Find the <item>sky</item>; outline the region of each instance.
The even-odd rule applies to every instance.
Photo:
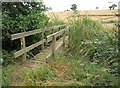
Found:
[[[77,10],[95,10],[97,6],[98,7],[100,8],[98,9],[110,9],[108,7],[113,4],[117,4],[118,6],[118,1],[120,1],[120,0],[43,0],[44,4],[48,7],[51,7],[53,9],[50,11],[63,11],[69,9],[70,9],[70,8],[72,4],[76,4],[77,6]]]

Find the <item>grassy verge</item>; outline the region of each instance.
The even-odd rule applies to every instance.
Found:
[[[32,70],[27,68],[28,69],[19,69],[19,72],[18,69],[19,66],[10,66],[6,69],[2,70],[6,73],[5,75],[10,77],[5,77],[3,76],[5,80],[3,80],[9,82],[6,84],[10,85],[25,86],[93,86],[97,85],[101,86],[118,85],[118,83],[119,79],[108,72],[108,68],[104,67],[105,66],[100,66],[100,65],[94,62],[90,63],[89,61],[81,59],[77,59],[74,57],[64,57],[63,55],[59,55],[54,59],[52,59],[46,67],[41,68],[39,67]],[[4,86],[4,83],[3,84]]]

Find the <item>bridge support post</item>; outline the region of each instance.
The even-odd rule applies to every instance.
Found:
[[[66,35],[64,30],[63,37],[63,50],[65,53],[66,48],[65,45],[66,47],[65,43],[66,45],[65,40]]]
[[[24,49],[26,47],[25,44],[25,38],[23,37],[21,38],[20,39],[21,45],[21,49]],[[23,61],[27,60],[26,59],[27,52],[26,54],[25,52],[22,56]]]
[[[53,35],[52,46],[52,57],[55,57],[55,45],[56,39],[55,35]]]
[[[44,31],[42,29],[42,40],[44,40]],[[44,48],[44,42],[41,46],[41,50],[45,49]]]

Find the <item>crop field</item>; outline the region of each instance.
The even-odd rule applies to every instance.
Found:
[[[112,21],[110,20],[114,21],[118,20],[118,17],[114,14],[118,14],[118,10],[81,10],[83,11],[78,11],[81,16],[87,15],[90,16],[93,20],[100,21]],[[65,11],[63,12],[53,12],[47,13],[48,16],[52,18],[54,17],[54,16],[59,18],[60,19],[65,20],[63,21],[68,22],[68,18],[69,20],[68,16],[69,18],[72,14],[72,12],[70,11]]]

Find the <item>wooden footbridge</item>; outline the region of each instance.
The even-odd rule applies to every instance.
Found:
[[[15,52],[14,54],[14,58],[18,58],[18,57],[22,56],[23,63],[24,62],[28,62],[26,63],[30,65],[32,63],[33,65],[34,61],[36,64],[36,62],[41,64],[46,63],[47,63],[50,57],[55,57],[55,54],[57,50],[61,47],[62,47],[63,51],[65,51],[66,45],[68,39],[67,32],[69,31],[67,26],[65,25],[58,25],[60,26],[45,27],[47,28],[32,30],[34,31],[29,31],[20,33],[14,34],[11,35],[11,40],[21,39],[20,40],[21,44],[19,45],[21,45],[21,49],[20,50]],[[25,38],[32,35],[36,35],[34,34],[41,34],[41,36],[42,36],[40,41],[27,47],[26,48],[26,43]],[[29,60],[26,60],[27,52],[29,52],[29,51],[34,49],[35,48],[37,47],[40,46],[41,50],[39,53]],[[45,35],[46,32],[49,32],[50,34],[46,36]],[[44,47],[49,43],[50,43],[49,47]]]

